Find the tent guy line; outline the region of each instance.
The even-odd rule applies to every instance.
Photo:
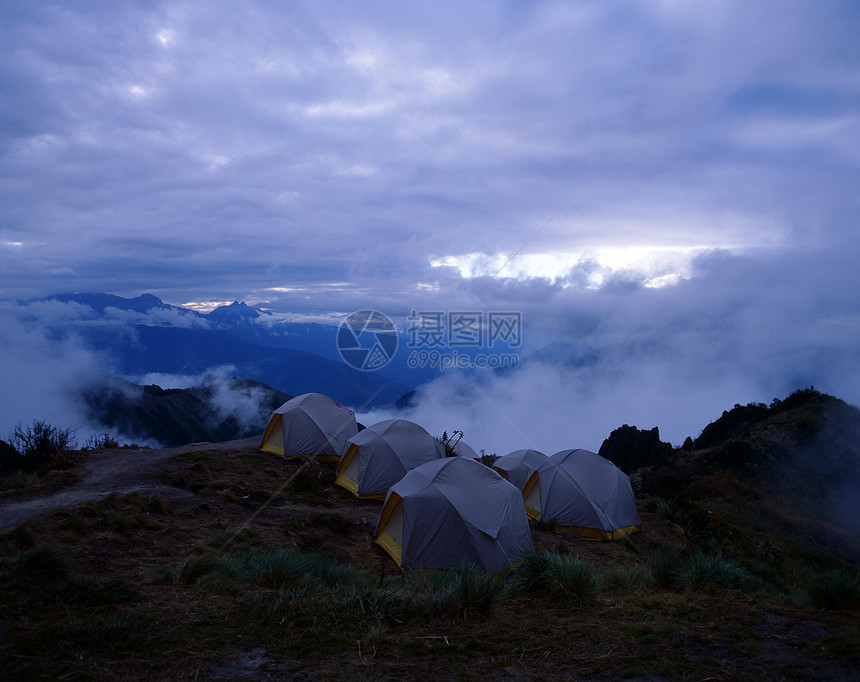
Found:
[[[225,544],[225,547],[229,546],[257,517],[263,511],[278,497],[286,490],[303,470],[309,466],[311,462],[321,454],[325,444],[320,444],[307,460],[299,466],[294,474],[272,493],[273,494],[245,519],[238,526],[236,530],[228,539]],[[335,435],[339,435],[347,426],[349,419],[348,417],[343,419],[338,428]],[[373,400],[382,388],[379,388],[358,410],[364,410]],[[265,433],[262,439],[265,440]]]

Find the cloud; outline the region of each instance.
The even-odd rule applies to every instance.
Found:
[[[53,337],[41,322],[22,321],[15,310],[3,305],[0,309],[0,372],[4,385],[0,391],[0,437],[5,439],[17,423],[29,424],[37,418],[59,427],[85,430],[88,426],[82,406],[74,400],[74,394],[78,387],[105,365],[104,359],[96,353],[81,346],[73,339]]]
[[[860,350],[855,341],[860,331],[860,304],[854,294],[860,285],[851,253],[776,253],[744,255],[716,252],[695,259],[695,277],[666,288],[652,289],[620,277],[599,289],[566,288],[543,281],[530,284],[493,282],[484,294],[487,302],[501,289],[501,300],[518,300],[523,316],[524,351],[520,368],[503,374],[447,371],[441,379],[420,388],[413,408],[404,414],[437,435],[459,428],[473,447],[501,453],[529,446],[552,452],[573,446],[596,450],[613,429],[625,423],[645,428],[659,427],[663,438],[679,446],[687,435],[695,437],[707,424],[736,403],[767,402],[809,385],[860,405]],[[361,415],[370,424],[378,415]]]
[[[690,12],[670,3],[630,8],[545,2],[526,9],[477,3],[429,8],[396,8],[386,3],[328,13],[300,5],[278,8],[254,2],[242,13],[178,3],[106,8],[31,7],[7,12],[3,39],[9,50],[0,77],[16,104],[4,113],[2,196],[4,240],[22,244],[3,256],[14,295],[104,289],[129,294],[151,289],[168,299],[247,299],[268,287],[302,286],[311,299],[326,295],[325,283],[344,280],[358,292],[367,282],[319,233],[323,232],[382,288],[408,290],[433,258],[512,253],[584,184],[586,188],[528,245],[531,253],[579,252],[619,245],[739,247],[802,238],[813,220],[840,234],[857,207],[849,178],[856,177],[856,91],[850,52],[852,20],[795,2],[778,14],[741,3]]]

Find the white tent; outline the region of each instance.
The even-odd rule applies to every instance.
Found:
[[[339,461],[345,447],[346,440],[359,432],[353,412],[331,398],[320,393],[307,393],[292,398],[273,412],[263,435],[259,450],[288,459],[310,456],[322,461]]]
[[[389,488],[400,480],[409,471],[427,462],[445,457],[445,449],[441,442],[416,423],[402,419],[389,419],[372,425],[348,439],[346,449],[338,467],[335,483],[348,490],[361,499],[384,499]]]
[[[480,456],[473,448],[463,441],[460,441],[453,446],[453,449],[457,456],[470,458],[473,459],[478,459]]]
[[[534,472],[547,461],[547,455],[542,452],[532,449],[520,449],[498,458],[493,464],[493,468],[518,488],[522,490]]]
[[[523,491],[533,477],[537,477],[537,470],[547,462],[548,456],[542,452],[532,449],[520,449],[512,452],[497,459],[493,464],[493,468],[520,490]],[[540,507],[538,502],[534,508],[530,507],[530,501],[526,499],[526,510],[529,517],[534,518],[540,518]],[[530,489],[535,485],[532,481]]]
[[[616,540],[639,530],[640,519],[628,477],[609,461],[593,452],[581,449],[571,449],[554,453],[537,471],[537,477],[530,480],[523,492],[527,507],[540,509],[540,518],[554,522],[557,532],[566,532],[589,538]]]
[[[521,493],[496,472],[476,461],[465,457],[449,457],[424,464],[409,472],[389,490],[377,526],[374,542],[383,547],[402,569],[461,569],[465,563],[478,572],[501,573],[509,569],[519,556],[532,548],[532,541]]]

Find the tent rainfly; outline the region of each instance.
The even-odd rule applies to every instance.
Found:
[[[533,477],[537,478],[537,471],[548,459],[547,455],[537,450],[531,449],[520,449],[512,452],[497,459],[493,464],[493,468],[520,490],[523,491]],[[536,508],[531,508],[527,499],[526,504],[526,512],[530,518],[540,519],[539,503]],[[535,484],[535,480],[530,484],[530,490]]]
[[[522,554],[532,549],[532,540],[521,493],[496,472],[476,461],[465,457],[449,457],[428,462],[410,471],[389,490],[377,524],[374,542],[385,550],[402,569],[461,569],[465,564],[480,572],[494,574],[506,572]]]
[[[640,520],[628,476],[608,460],[588,450],[572,449],[554,453],[537,471],[537,476],[532,478],[523,490],[526,507],[540,510],[540,518],[554,521],[556,531],[594,539],[617,540],[639,530]]]
[[[457,456],[469,458],[476,460],[480,458],[480,456],[473,448],[463,441],[460,441],[453,446],[453,450]]]
[[[307,393],[295,397],[283,404],[272,413],[262,438],[259,450],[279,456],[285,459],[293,459],[309,456],[322,461],[339,461],[345,447],[346,440],[359,432],[353,412],[331,398],[320,393]]]
[[[338,467],[335,483],[348,490],[361,499],[373,499],[384,500],[388,489],[403,478],[407,472],[427,462],[445,457],[445,449],[441,442],[416,423],[402,419],[390,419],[374,424],[348,439],[345,452]]]

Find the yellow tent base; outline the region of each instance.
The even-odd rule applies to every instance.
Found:
[[[640,530],[639,526],[631,526],[618,529],[611,531],[606,531],[601,529],[597,529],[556,524],[554,530],[557,533],[575,535],[582,538],[589,539],[615,541],[620,540],[627,536]]]
[[[263,452],[271,454],[285,459],[283,448],[268,443],[264,443],[259,449],[259,452]]]
[[[283,459],[286,461],[294,461],[301,460],[304,456],[308,456],[317,461],[322,462],[339,462],[341,457],[334,455],[314,455],[316,454],[307,455],[285,456],[283,448],[267,443],[265,443],[260,447],[258,451],[274,455]]]
[[[359,499],[364,500],[373,500],[384,501],[386,495],[380,494],[369,494],[363,495],[359,494],[358,483],[352,479],[343,474],[339,474],[335,479],[334,484],[339,486],[350,492]]]
[[[378,536],[372,541],[386,551],[400,568],[402,568],[401,559],[402,553],[402,549],[398,543],[389,535],[384,531],[380,531]]]

